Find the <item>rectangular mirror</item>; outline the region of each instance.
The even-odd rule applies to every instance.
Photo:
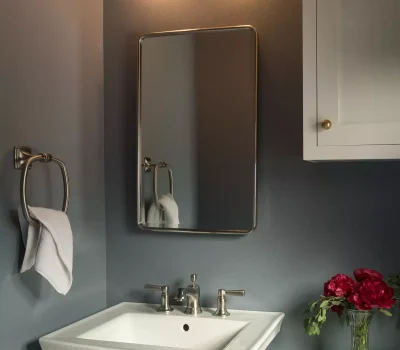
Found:
[[[257,32],[250,25],[233,27],[191,30],[146,34],[139,41],[138,141],[138,224],[140,228],[159,231],[181,231],[185,232],[247,234],[256,227],[256,139],[257,117]]]

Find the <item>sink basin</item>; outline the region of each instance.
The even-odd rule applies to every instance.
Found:
[[[144,314],[140,315],[130,312],[122,315],[78,336],[79,338],[86,339],[148,345],[161,346],[185,349],[189,347],[192,349],[223,349],[248,323],[241,321],[231,321],[221,322],[218,320],[207,318],[191,318],[188,320],[179,316],[169,316],[168,318]]]
[[[264,350],[279,332],[284,317],[284,313],[230,310],[231,316],[224,318],[211,316],[213,310],[203,308],[203,313],[197,317],[190,316],[183,313],[183,307],[175,307],[174,311],[168,315],[156,312],[158,305],[134,303],[122,303],[41,338],[40,343],[42,350],[101,350],[105,349],[114,350],[120,349],[133,350],[183,350]]]

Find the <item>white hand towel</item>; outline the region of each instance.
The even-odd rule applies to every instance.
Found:
[[[163,223],[162,213],[162,209],[158,208],[154,201],[149,208],[147,218],[147,225],[150,227],[157,227],[178,228],[180,223],[179,220],[179,211],[178,206],[172,195],[168,193],[169,194],[163,195],[159,198],[159,202],[164,210],[165,220]]]
[[[73,279],[72,273],[73,261],[73,236],[68,216],[63,212],[50,209],[34,207],[28,207],[32,217],[37,219],[40,224],[33,225],[28,223],[24,217],[20,207],[18,211],[23,240],[26,246],[26,251],[21,269],[21,273],[33,268],[40,274],[47,279],[57,292],[64,295],[67,294],[71,287]]]

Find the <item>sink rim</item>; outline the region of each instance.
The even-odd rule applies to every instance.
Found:
[[[163,317],[176,316],[186,318],[193,318],[193,316],[184,314],[184,307],[178,306],[174,306],[174,312],[168,315],[157,312],[158,304],[152,304],[127,302],[123,302],[112,307],[103,310],[90,316],[42,337],[39,340],[41,347],[50,346],[73,344],[88,348],[117,349],[153,349],[152,345],[141,345],[139,344],[91,340],[76,337],[95,327],[113,319],[117,316],[129,312],[140,314],[151,314]],[[212,316],[214,309],[208,308],[203,308],[203,313],[197,316],[198,320],[209,318],[218,321],[243,321],[248,323],[231,341],[223,350],[256,350],[260,349],[264,350],[275,337],[279,333],[285,314],[281,312],[247,311],[248,310],[230,310],[231,316],[225,318]],[[157,346],[153,348],[173,350],[174,348]],[[180,347],[179,350],[186,350]]]

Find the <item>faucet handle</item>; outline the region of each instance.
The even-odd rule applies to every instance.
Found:
[[[151,284],[145,284],[144,288],[145,290],[154,291],[162,291],[163,289],[163,288],[167,287],[168,290],[168,286],[155,285]]]
[[[197,278],[197,274],[191,274],[190,276],[191,284],[188,285],[188,287],[200,288],[199,287],[199,286],[200,285],[196,284]]]
[[[237,296],[244,296],[245,294],[245,290],[232,290],[218,289],[217,305],[217,309],[216,310],[213,314],[215,316],[225,317],[230,315],[226,307],[226,295]]]
[[[157,311],[160,312],[169,313],[174,310],[172,309],[174,308],[170,307],[169,300],[169,286],[165,285],[161,285],[145,284],[144,288],[145,290],[154,291],[161,291],[161,304]]]
[[[225,295],[238,296],[245,296],[245,290],[226,290],[220,289],[218,292],[219,295],[221,290],[221,294],[222,294],[224,290],[225,294]]]

